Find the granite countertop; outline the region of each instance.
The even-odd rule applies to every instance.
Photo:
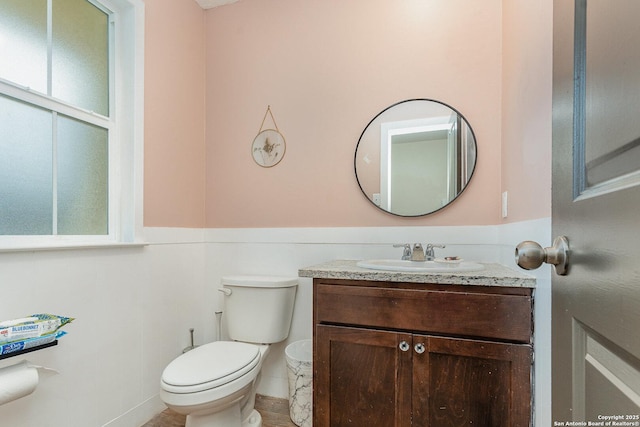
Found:
[[[299,269],[299,277],[335,279],[381,281],[398,282],[468,285],[535,288],[536,279],[532,276],[495,263],[482,263],[485,267],[483,271],[442,273],[430,272],[404,272],[375,270],[357,267],[357,260],[336,260]]]

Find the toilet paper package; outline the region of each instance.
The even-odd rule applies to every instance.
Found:
[[[22,341],[26,339],[48,335],[56,332],[59,328],[73,320],[72,318],[48,314],[35,314],[28,317],[0,322],[0,344]]]
[[[63,331],[57,331],[57,332],[50,334],[38,337],[30,338],[24,340],[12,342],[10,343],[0,344],[0,355],[8,354],[36,347],[42,345],[50,343],[61,337],[67,333]]]

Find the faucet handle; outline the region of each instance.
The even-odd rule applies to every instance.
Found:
[[[442,244],[427,244],[427,247],[430,248],[446,248],[446,245]]]
[[[429,260],[433,260],[435,257],[434,248],[444,248],[447,246],[443,244],[432,244],[430,243],[426,245],[425,254],[426,258]]]
[[[398,248],[400,247],[404,248],[402,258],[400,259],[405,260],[409,260],[411,257],[412,253],[410,244],[406,243],[404,244],[394,244],[393,246],[394,248]]]

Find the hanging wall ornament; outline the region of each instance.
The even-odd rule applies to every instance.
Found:
[[[285,140],[283,136],[279,131],[269,105],[268,107],[259,131],[252,144],[252,155],[255,162],[262,167],[270,167],[274,166],[280,162],[285,154],[286,146]],[[275,129],[263,129],[267,115],[270,115]]]

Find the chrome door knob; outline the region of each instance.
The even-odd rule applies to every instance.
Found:
[[[405,352],[409,350],[410,346],[406,341],[402,341],[401,343],[400,341],[399,347],[401,351]]]
[[[421,354],[425,352],[425,346],[423,343],[419,343],[414,346],[415,353]]]
[[[522,268],[528,270],[536,269],[544,263],[553,264],[558,275],[564,275],[568,274],[569,260],[569,244],[568,239],[564,236],[560,236],[555,239],[552,247],[544,248],[536,242],[530,241],[523,241],[515,248],[515,259],[517,264]]]

